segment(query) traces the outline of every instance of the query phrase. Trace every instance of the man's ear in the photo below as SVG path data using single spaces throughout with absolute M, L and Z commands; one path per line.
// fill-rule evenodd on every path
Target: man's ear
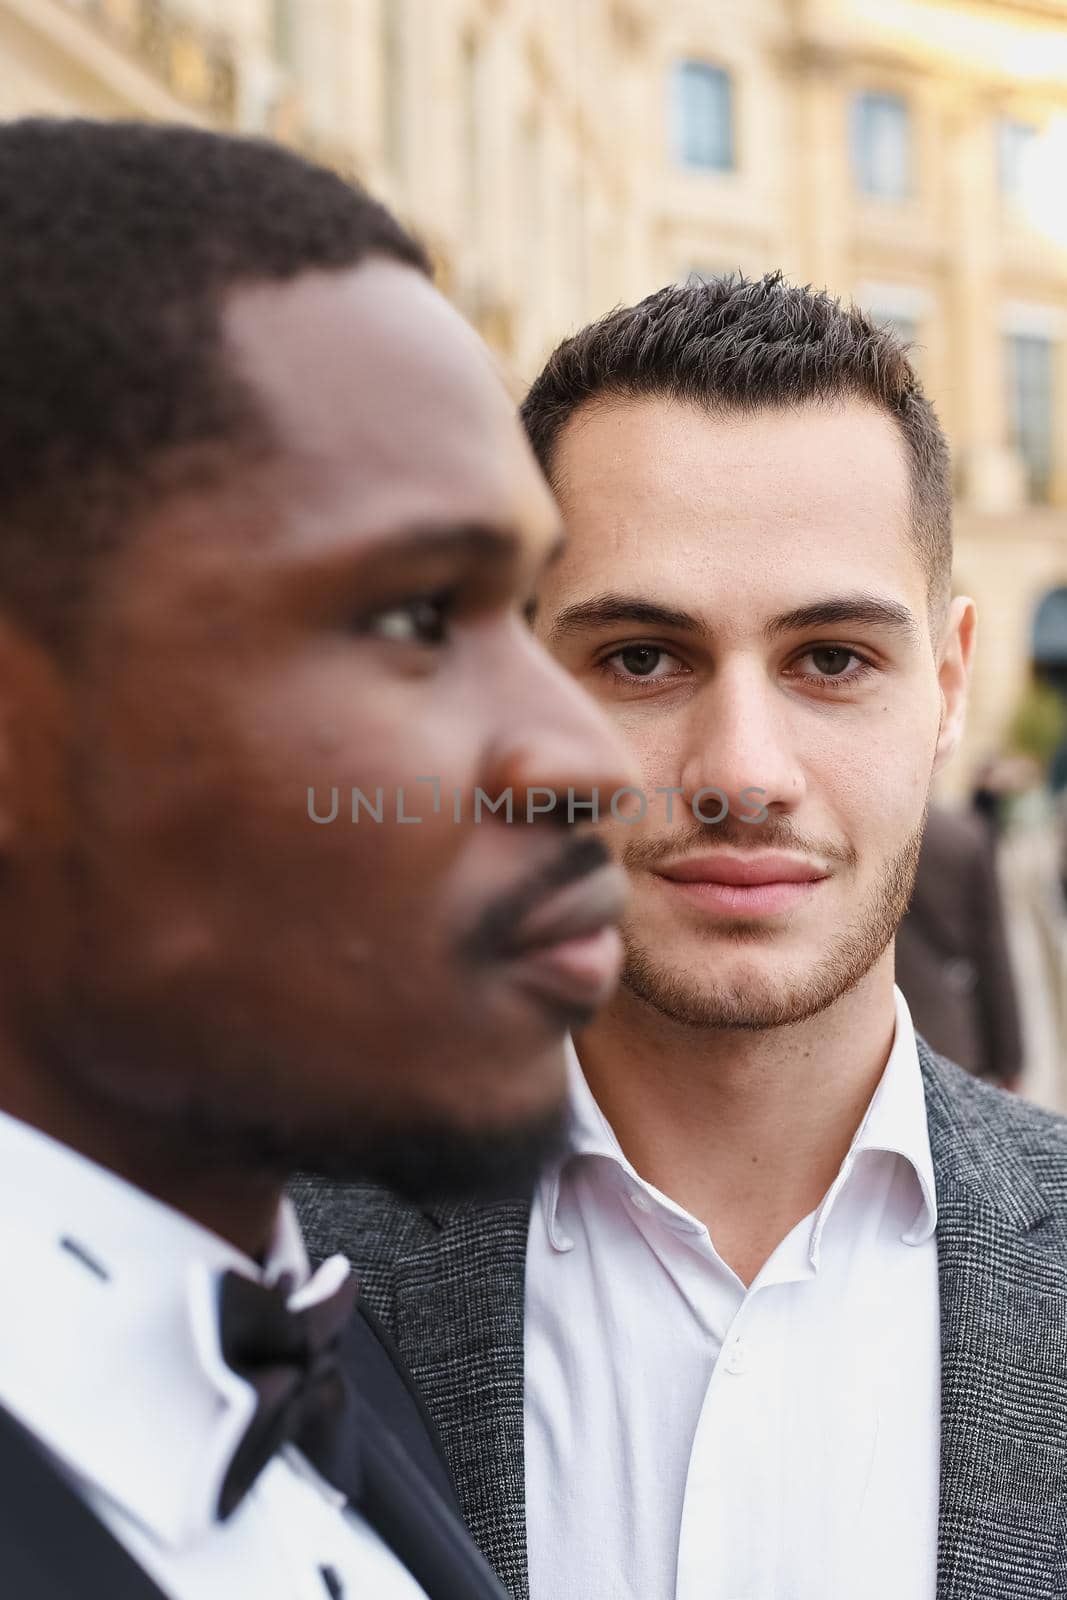
M 952 599 L 944 622 L 938 654 L 938 677 L 941 700 L 941 716 L 933 769 L 935 773 L 941 770 L 957 749 L 963 733 L 977 625 L 976 606 L 969 597 L 959 596 Z

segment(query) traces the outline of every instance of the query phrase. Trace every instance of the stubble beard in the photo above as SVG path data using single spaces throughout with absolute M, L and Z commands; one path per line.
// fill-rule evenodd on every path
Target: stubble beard
M 825 1011 L 860 983 L 888 947 L 907 908 L 913 889 L 926 816 L 887 863 L 860 912 L 802 976 L 781 979 L 755 967 L 731 981 L 715 981 L 716 953 L 727 939 L 737 948 L 762 946 L 768 942 L 766 927 L 756 922 L 734 924 L 725 931 L 716 928 L 714 941 L 708 940 L 708 979 L 696 980 L 673 973 L 655 959 L 630 925 L 623 930 L 625 956 L 621 988 L 672 1022 L 695 1029 L 759 1032 L 800 1024 Z

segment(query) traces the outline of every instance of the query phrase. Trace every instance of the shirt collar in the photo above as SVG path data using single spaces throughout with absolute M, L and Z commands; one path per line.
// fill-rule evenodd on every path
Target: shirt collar
M 899 1154 L 908 1162 L 916 1178 L 919 1200 L 915 1219 L 903 1236 L 904 1242 L 918 1245 L 933 1236 L 937 1221 L 936 1192 L 923 1086 L 911 1014 L 902 993 L 894 986 L 895 1024 L 893 1045 L 884 1071 L 838 1175 L 817 1211 L 810 1247 L 813 1266 L 817 1267 L 822 1234 L 834 1203 L 862 1151 L 881 1151 Z M 558 1252 L 569 1250 L 570 1241 L 559 1217 L 560 1187 L 564 1171 L 574 1158 L 589 1156 L 605 1158 L 681 1218 L 691 1221 L 680 1207 L 640 1177 L 632 1166 L 588 1085 L 572 1041 L 568 1040 L 569 1115 L 566 1153 L 561 1163 L 548 1172 L 544 1181 L 545 1214 L 550 1242 Z
M 821 1231 L 834 1200 L 860 1154 L 867 1151 L 895 1153 L 906 1159 L 917 1180 L 919 1199 L 915 1219 L 903 1236 L 905 1243 L 920 1244 L 932 1237 L 937 1225 L 936 1185 L 929 1136 L 924 1089 L 914 1028 L 907 1003 L 899 988 L 894 987 L 895 1025 L 893 1045 L 882 1076 L 835 1181 L 820 1207 L 813 1243 L 816 1254 Z
M 255 1409 L 256 1393 L 225 1364 L 219 1347 L 216 1305 L 217 1276 L 230 1270 L 265 1283 L 292 1274 L 294 1309 L 332 1293 L 349 1269 L 335 1257 L 313 1277 L 290 1203 L 283 1202 L 264 1268 L 213 1233 L 62 1144 L 0 1112 L 0 1257 L 4 1262 L 7 1293 L 0 1337 L 0 1402 L 46 1445 L 64 1467 L 118 1505 L 164 1544 L 178 1548 L 212 1525 L 222 1479 Z
M 546 1172 L 542 1180 L 546 1226 L 550 1243 L 557 1252 L 566 1252 L 573 1246 L 559 1216 L 560 1192 L 563 1175 L 574 1159 L 586 1156 L 607 1158 L 638 1183 L 643 1183 L 623 1151 L 614 1132 L 595 1099 L 582 1070 L 572 1038 L 568 1037 L 566 1043 L 568 1090 L 568 1119 L 563 1158 Z

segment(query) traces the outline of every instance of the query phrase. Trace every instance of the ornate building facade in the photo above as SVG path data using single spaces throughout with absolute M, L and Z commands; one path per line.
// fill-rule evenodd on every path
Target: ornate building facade
M 1058 591 L 1067 587 L 1067 5 L 1060 0 L 491 0 L 0 0 L 0 117 L 41 112 L 179 118 L 286 139 L 361 177 L 418 228 L 437 254 L 443 286 L 499 352 L 519 391 L 557 338 L 591 316 L 687 273 L 774 269 L 856 299 L 908 336 L 954 444 L 958 487 L 957 586 L 977 596 L 983 621 L 971 730 L 949 791 L 1003 738 L 1027 682 L 1036 622 L 1056 674 Z

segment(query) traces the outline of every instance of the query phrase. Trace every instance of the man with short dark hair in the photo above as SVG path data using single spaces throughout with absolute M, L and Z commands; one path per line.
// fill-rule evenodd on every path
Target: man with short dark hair
M 612 717 L 636 756 L 642 783 L 611 823 L 631 884 L 621 991 L 573 1041 L 570 1149 L 543 1180 L 532 1209 L 470 1213 L 431 1243 L 418 1212 L 376 1192 L 305 1203 L 314 1240 L 347 1249 L 361 1267 L 443 1430 L 472 1528 L 517 1596 L 846 1600 L 1029 1600 L 1062 1592 L 1067 1578 L 1067 1144 L 1063 1122 L 969 1078 L 918 1040 L 894 979 L 893 937 L 911 890 L 932 781 L 959 741 L 974 635 L 974 605 L 951 595 L 950 465 L 943 433 L 901 346 L 857 311 L 774 276 L 671 287 L 582 331 L 559 347 L 527 397 L 522 415 L 563 510 L 569 549 L 538 587 L 534 631 Z M 455 1290 L 460 1280 L 495 1319 L 472 1325 Z M 415 1283 L 436 1309 L 431 1340 L 414 1308 Z
M 299 1166 L 344 1178 L 370 1174 L 419 1197 L 522 1192 L 556 1141 L 564 1102 L 566 1029 L 589 1018 L 616 978 L 622 877 L 586 821 L 573 829 L 525 804 L 538 786 L 585 797 L 627 776 L 620 745 L 592 704 L 528 634 L 521 609 L 545 561 L 558 555 L 558 517 L 486 350 L 432 287 L 422 249 L 367 195 L 281 148 L 178 128 L 33 121 L 0 128 L 0 1244 L 6 1288 L 0 1355 L 0 1567 L 10 1600 L 500 1600 L 501 1590 L 454 1515 L 450 1479 L 394 1347 L 370 1317 L 350 1317 L 357 1287 L 340 1257 L 312 1272 L 283 1185 Z M 481 793 L 520 807 L 520 825 L 471 809 Z

